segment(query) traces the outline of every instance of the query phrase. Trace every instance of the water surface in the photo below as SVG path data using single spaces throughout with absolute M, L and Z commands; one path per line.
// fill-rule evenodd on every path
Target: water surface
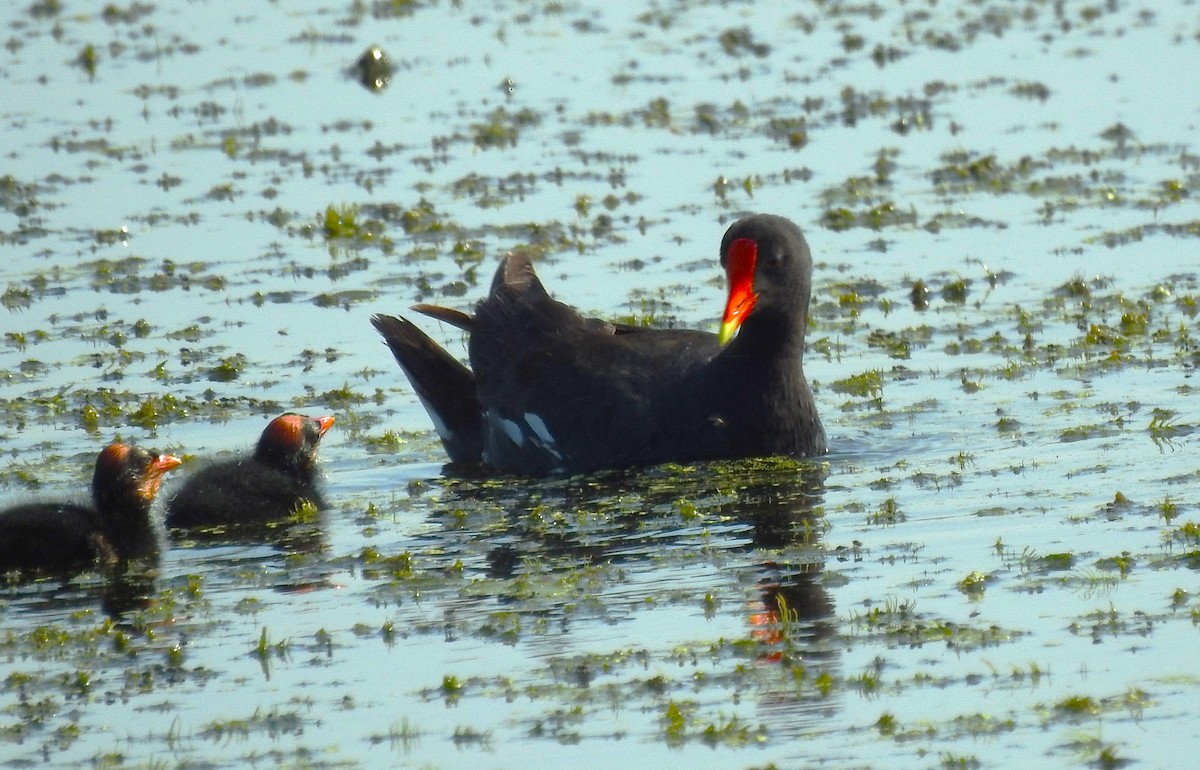
M 99 445 L 116 437 L 201 457 L 248 448 L 269 417 L 290 408 L 338 417 L 323 447 L 331 508 L 322 520 L 239 541 L 174 540 L 154 572 L 114 582 L 93 575 L 0 588 L 0 739 L 11 764 L 134 767 L 277 765 L 315 767 L 603 766 L 834 767 L 1163 766 L 1194 748 L 1198 562 L 1194 400 L 1199 106 L 1186 85 L 1200 58 L 1195 4 L 944 3 L 891 6 L 683 2 L 620 10 L 601 3 L 262 4 L 236 10 L 210 3 L 88 6 L 41 2 L 2 11 L 5 155 L 0 179 L 2 491 L 7 500 L 82 490 Z M 726 225 L 744 211 L 780 212 L 806 229 L 818 266 L 807 364 L 833 450 L 818 462 L 687 466 L 538 482 L 447 479 L 426 417 L 366 319 L 425 300 L 469 308 L 505 250 L 531 247 L 551 291 L 592 314 L 714 329 L 722 297 L 715 250 Z M 386 89 L 363 88 L 353 67 L 372 45 L 395 65 Z M 430 321 L 424 328 L 461 353 L 460 334 Z

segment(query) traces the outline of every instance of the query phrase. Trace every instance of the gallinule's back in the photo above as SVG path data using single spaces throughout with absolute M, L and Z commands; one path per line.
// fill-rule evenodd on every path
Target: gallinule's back
M 179 490 L 167 503 L 167 525 L 174 528 L 220 525 L 253 525 L 287 518 L 305 501 L 319 508 L 324 507 L 317 466 L 317 452 L 321 439 L 335 421 L 333 416 L 315 418 L 293 413 L 287 413 L 272 420 L 262 432 L 253 454 L 206 465 L 189 476 Z
M 729 282 L 729 296 L 719 336 L 701 331 L 632 328 L 585 317 L 547 295 L 527 256 L 516 252 L 502 260 L 488 297 L 479 304 L 473 317 L 443 308 L 419 305 L 415 309 L 468 330 L 471 369 L 466 368 L 406 319 L 380 315 L 372 318 L 429 413 L 453 463 L 481 463 L 499 472 L 532 475 L 640 466 L 666 462 L 776 455 L 809 456 L 826 452 L 826 438 L 802 366 L 811 285 L 812 259 L 801 230 L 787 218 L 756 214 L 733 223 L 722 240 L 719 257 Z
M 92 483 L 92 504 L 69 502 L 30 502 L 0 511 L 0 570 L 19 570 L 25 572 L 60 572 L 86 568 L 98 562 L 107 564 L 156 552 L 160 526 L 150 511 L 164 474 L 180 464 L 179 458 L 115 442 L 102 450 L 97 458 Z

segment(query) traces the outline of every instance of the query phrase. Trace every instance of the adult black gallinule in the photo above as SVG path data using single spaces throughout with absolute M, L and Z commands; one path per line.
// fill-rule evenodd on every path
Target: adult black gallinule
M 547 295 L 526 254 L 514 253 L 502 260 L 488 296 L 472 315 L 420 304 L 415 309 L 469 331 L 469 370 L 407 320 L 380 314 L 372 318 L 430 415 L 452 463 L 480 463 L 502 473 L 533 475 L 641 466 L 666 462 L 776 455 L 811 456 L 826 452 L 826 439 L 802 365 L 811 288 L 812 259 L 805 238 L 796 224 L 777 215 L 752 215 L 734 222 L 721 241 L 720 260 L 728 279 L 729 295 L 719 335 L 692 330 L 634 328 L 587 318 Z
M 320 508 L 324 507 L 316 464 L 318 447 L 323 436 L 336 421 L 333 416 L 314 418 L 294 413 L 286 413 L 272 420 L 265 428 L 252 455 L 206 465 L 189 476 L 179 490 L 167 503 L 167 525 L 174 528 L 220 525 L 251 525 L 288 518 L 305 500 Z
M 179 458 L 120 443 L 113 443 L 100 452 L 96 461 L 91 490 L 92 505 L 70 502 L 30 502 L 0 511 L 0 570 L 19 570 L 25 572 L 61 572 L 87 568 L 97 563 L 107 564 L 156 552 L 159 528 L 150 510 L 164 474 L 180 464 Z

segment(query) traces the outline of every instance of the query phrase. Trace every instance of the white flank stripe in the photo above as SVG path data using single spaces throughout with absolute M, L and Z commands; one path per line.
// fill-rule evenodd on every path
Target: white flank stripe
M 525 435 L 520 425 L 513 421 L 501 417 L 493 410 L 488 410 L 486 414 L 488 420 L 494 429 L 498 429 L 503 432 L 508 439 L 516 446 L 523 446 L 525 442 Z
M 562 456 L 555 446 L 555 440 L 544 421 L 540 416 L 534 413 L 527 412 L 523 415 L 526 422 L 533 431 L 542 449 L 551 454 L 557 459 L 561 460 Z

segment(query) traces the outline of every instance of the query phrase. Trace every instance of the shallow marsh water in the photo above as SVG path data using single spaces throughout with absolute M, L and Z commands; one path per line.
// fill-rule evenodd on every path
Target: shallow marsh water
M 0 365 L 3 494 L 12 500 L 82 488 L 98 446 L 116 436 L 197 456 L 249 447 L 269 416 L 289 408 L 338 416 L 323 448 L 331 508 L 323 518 L 239 541 L 174 540 L 150 574 L 9 585 L 0 589 L 0 754 L 10 766 L 221 767 L 263 762 L 300 767 L 612 766 L 766 767 L 1160 767 L 1197 750 L 1200 529 L 1195 397 L 1200 96 L 1189 79 L 1200 60 L 1200 11 L 1194 3 L 1054 2 L 869 5 L 682 2 L 622 10 L 603 3 L 257 5 L 37 3 L 4 9 L 0 279 L 5 304 Z M 805 227 L 817 261 L 808 368 L 833 446 L 818 463 L 726 463 L 533 482 L 444 479 L 429 423 L 366 318 L 430 299 L 465 308 L 484 292 L 497 256 L 518 245 L 534 249 L 551 292 L 597 315 L 712 328 L 722 297 L 715 250 L 726 224 L 743 211 L 781 212 Z M 392 57 L 391 83 L 375 92 L 357 83 L 354 62 L 373 44 Z M 459 335 L 426 323 L 450 347 Z

